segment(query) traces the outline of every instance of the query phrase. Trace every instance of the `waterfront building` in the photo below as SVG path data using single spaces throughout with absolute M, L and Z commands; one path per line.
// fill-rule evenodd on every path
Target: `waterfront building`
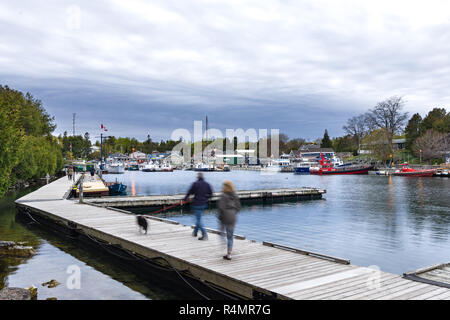
M 311 148 L 309 147 L 301 147 L 298 151 L 299 157 L 303 159 L 311 160 L 320 158 L 321 154 L 326 158 L 332 159 L 331 158 L 335 157 L 335 153 L 333 149 L 331 148 L 324 148 L 316 147 L 316 146 Z
M 178 167 L 183 165 L 184 161 L 184 159 L 183 155 L 179 152 L 170 151 L 169 154 L 164 160 L 174 167 Z

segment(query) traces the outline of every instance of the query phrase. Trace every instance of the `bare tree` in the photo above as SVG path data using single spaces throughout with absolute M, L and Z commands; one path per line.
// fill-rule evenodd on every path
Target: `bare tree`
M 438 158 L 442 157 L 443 153 L 450 150 L 450 134 L 446 134 L 435 131 L 431 129 L 425 132 L 421 137 L 417 138 L 413 146 L 413 151 L 416 156 L 421 156 L 425 160 L 430 160 L 434 158 Z
M 366 119 L 366 114 L 361 114 L 357 116 L 355 116 L 347 120 L 347 123 L 343 128 L 346 133 L 352 136 L 358 136 L 361 138 L 367 133 L 367 129 L 368 127 Z
M 369 111 L 368 116 L 368 123 L 372 126 L 379 128 L 384 129 L 387 136 L 387 139 L 390 152 L 392 152 L 392 141 L 396 133 L 400 133 L 401 132 L 408 117 L 408 113 L 401 112 L 402 109 L 405 103 L 402 99 L 402 97 L 395 96 L 388 99 L 378 103 L 373 109 Z
M 370 126 L 370 121 L 368 121 L 368 116 L 366 112 L 365 114 L 361 114 L 357 116 L 355 116 L 347 120 L 347 125 L 343 126 L 343 130 L 348 134 L 353 137 L 357 139 L 358 149 L 358 156 L 360 153 L 360 146 L 362 138 L 370 132 L 369 130 Z

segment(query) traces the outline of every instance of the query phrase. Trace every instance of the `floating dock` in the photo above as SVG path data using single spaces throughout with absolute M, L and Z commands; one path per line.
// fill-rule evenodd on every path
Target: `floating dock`
M 267 204 L 285 201 L 291 201 L 314 200 L 321 199 L 327 190 L 308 187 L 300 187 L 302 188 L 279 189 L 250 190 L 246 191 L 236 191 L 242 203 L 260 203 Z M 88 203 L 104 207 L 126 208 L 139 207 L 164 207 L 173 205 L 179 203 L 185 198 L 185 194 L 179 194 L 175 195 L 161 195 L 139 196 L 126 196 L 110 197 L 92 198 L 84 200 Z M 210 201 L 212 205 L 220 198 L 220 193 L 214 193 Z
M 83 236 L 101 244 L 106 248 L 115 248 L 127 253 L 128 257 L 135 256 L 162 267 L 175 268 L 180 274 L 200 281 L 222 291 L 244 299 L 341 299 L 383 299 L 450 299 L 450 289 L 406 279 L 401 276 L 353 265 L 347 260 L 267 242 L 262 243 L 245 239 L 244 237 L 235 237 L 232 261 L 227 261 L 222 258 L 225 248 L 220 235 L 210 232 L 208 241 L 199 241 L 193 236 L 191 226 L 181 225 L 177 222 L 160 218 L 150 218 L 149 235 L 139 234 L 134 215 L 121 209 L 107 208 L 67 199 L 68 192 L 72 187 L 72 182 L 63 177 L 17 200 L 16 205 L 21 213 L 25 214 L 38 221 L 45 221 L 59 229 L 63 228 L 70 230 L 72 236 Z
M 438 286 L 445 288 L 450 288 L 450 263 L 444 263 L 446 264 L 433 265 L 433 266 L 406 273 L 404 275 L 405 278 L 424 283 L 432 284 Z

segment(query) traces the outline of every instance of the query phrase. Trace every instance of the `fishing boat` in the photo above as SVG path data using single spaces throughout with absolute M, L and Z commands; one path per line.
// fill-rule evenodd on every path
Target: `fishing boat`
M 332 161 L 324 158 L 322 154 L 321 155 L 320 166 L 310 168 L 310 173 L 318 175 L 327 175 L 348 174 L 346 175 L 353 174 L 369 174 L 367 173 L 374 168 L 370 165 L 360 165 L 358 164 L 339 167 L 335 167 Z
M 109 186 L 108 185 L 109 191 L 109 195 L 111 196 L 126 195 L 126 192 L 127 186 L 121 183 L 115 183 Z
M 160 167 L 160 171 L 165 172 L 173 172 L 173 167 L 169 164 L 167 163 L 163 163 Z
M 118 182 L 116 178 L 116 181 L 114 182 L 104 182 L 105 186 L 107 186 L 109 190 L 109 196 L 115 196 L 126 195 L 126 192 L 127 186 L 122 183 Z
M 211 171 L 215 171 L 214 167 L 211 165 L 201 162 L 199 163 L 197 163 L 194 167 L 194 171 L 204 171 L 202 172 Z
M 299 162 L 294 169 L 294 173 L 297 174 L 310 174 L 310 168 L 314 167 L 318 164 L 316 162 L 310 161 L 301 161 L 303 162 Z
M 261 170 L 261 172 L 275 173 L 284 171 L 285 170 L 289 167 L 290 167 L 290 160 L 288 159 L 277 159 L 275 160 L 271 160 L 265 168 L 264 166 Z
M 399 169 L 394 172 L 393 175 L 398 176 L 419 177 L 431 177 L 435 174 L 435 170 L 433 169 L 424 169 L 418 170 L 408 167 L 408 163 L 403 163 L 402 165 L 402 169 Z
M 116 162 L 112 162 L 114 163 L 109 163 L 107 166 L 107 170 L 109 174 L 122 174 L 125 172 L 125 168 L 123 164 L 124 163 Z
M 144 166 L 142 169 L 143 172 L 156 172 L 156 168 L 155 164 L 151 163 L 149 163 L 145 165 Z
M 436 170 L 434 175 L 438 177 L 449 177 L 449 170 L 440 168 Z
M 128 169 L 130 171 L 139 171 L 139 166 L 137 164 L 133 164 L 129 166 Z

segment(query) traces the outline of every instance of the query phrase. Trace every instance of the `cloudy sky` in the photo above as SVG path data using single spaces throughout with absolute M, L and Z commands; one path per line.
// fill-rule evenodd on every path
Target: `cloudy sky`
M 42 100 L 47 111 L 54 116 L 58 127 L 55 133 L 72 132 L 72 113 L 76 112 L 76 132 L 98 136 L 101 122 L 115 135 L 136 137 L 143 140 L 149 132 L 154 139 L 168 138 L 175 128 L 186 128 L 193 131 L 193 120 L 202 120 L 207 114 L 211 128 L 277 128 L 291 137 L 318 138 L 326 127 L 332 137 L 343 134 L 342 127 L 348 117 L 367 110 L 380 101 L 393 95 L 405 96 L 407 112 L 426 114 L 433 106 L 450 106 L 450 0 L 413 1 L 293 0 L 274 1 L 216 0 L 181 1 L 177 0 L 77 1 L 48 0 L 44 1 L 0 0 L 0 84 L 31 93 Z

